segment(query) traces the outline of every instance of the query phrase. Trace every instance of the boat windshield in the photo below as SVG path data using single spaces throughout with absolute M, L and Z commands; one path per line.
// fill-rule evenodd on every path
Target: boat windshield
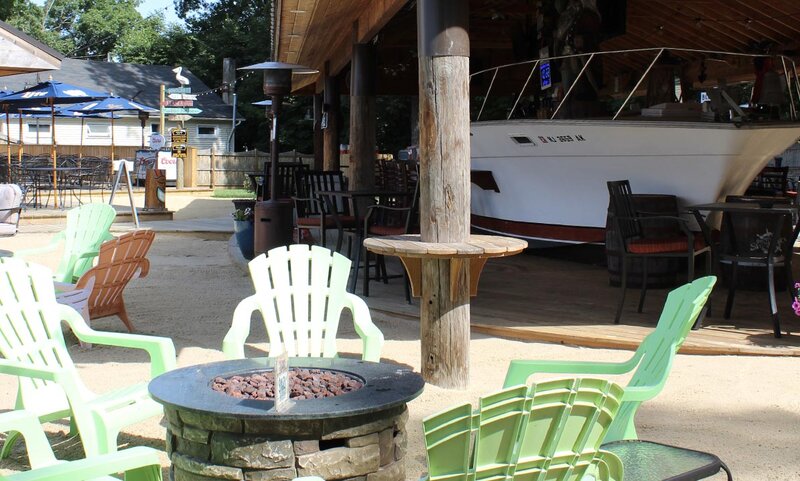
M 641 49 L 607 51 L 542 58 L 494 67 L 471 74 L 471 116 L 474 121 L 526 118 L 544 119 L 626 119 L 725 122 L 796 121 L 800 105 L 800 83 L 795 62 L 790 57 L 674 48 L 645 48 Z

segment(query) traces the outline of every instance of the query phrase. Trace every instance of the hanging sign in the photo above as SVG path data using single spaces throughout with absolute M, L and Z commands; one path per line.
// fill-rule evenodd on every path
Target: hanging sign
M 186 145 L 173 145 L 171 149 L 171 151 L 172 157 L 177 158 L 186 158 L 187 154 L 187 149 Z
M 550 87 L 552 82 L 551 77 L 551 67 L 549 61 L 543 61 L 540 66 L 540 71 L 541 89 L 546 89 Z
M 171 132 L 171 140 L 172 144 L 186 144 L 188 141 L 188 135 L 186 129 L 173 129 Z
M 172 88 L 167 88 L 166 91 L 169 94 L 191 94 L 191 88 L 189 87 L 174 87 Z
M 164 145 L 166 140 L 162 134 L 158 133 L 154 133 L 150 135 L 150 148 L 154 150 L 160 150 Z
M 201 109 L 192 107 L 191 108 L 183 107 L 164 107 L 162 111 L 166 114 L 182 114 L 193 115 L 201 113 L 202 111 Z

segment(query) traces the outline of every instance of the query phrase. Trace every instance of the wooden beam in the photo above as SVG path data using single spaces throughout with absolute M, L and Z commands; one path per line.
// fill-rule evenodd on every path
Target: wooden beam
M 374 47 L 370 44 L 355 43 L 352 47 L 353 57 L 351 72 L 349 145 L 350 151 L 349 184 L 353 190 L 372 188 L 375 184 L 376 115 L 375 106 L 375 60 Z
M 317 0 L 306 29 L 301 33 L 296 33 L 303 39 L 294 62 L 320 69 L 325 62 L 329 63 L 331 75 L 337 75 L 351 62 L 351 41 L 350 28 L 357 21 L 359 26 L 356 38 L 357 43 L 368 43 L 406 4 L 407 0 L 379 0 L 365 1 Z M 294 90 L 300 90 L 316 80 L 312 76 L 296 76 Z M 284 54 L 283 49 L 280 54 Z

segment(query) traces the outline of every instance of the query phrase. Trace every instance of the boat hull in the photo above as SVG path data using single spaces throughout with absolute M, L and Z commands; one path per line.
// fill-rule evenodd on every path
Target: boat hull
M 737 126 L 733 124 L 661 121 L 547 120 L 524 120 L 474 122 L 471 126 L 471 138 L 473 182 L 471 193 L 472 226 L 479 230 L 524 238 L 537 246 L 604 242 L 608 197 L 606 181 L 629 179 L 634 193 L 677 195 L 680 206 L 719 201 L 727 195 L 742 194 L 754 178 L 771 159 L 785 150 L 800 137 L 800 124 L 752 124 Z

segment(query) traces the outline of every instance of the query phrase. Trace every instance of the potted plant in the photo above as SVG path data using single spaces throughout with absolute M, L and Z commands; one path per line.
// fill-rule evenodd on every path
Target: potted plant
M 252 259 L 254 256 L 254 209 L 251 207 L 245 207 L 241 208 L 236 208 L 232 214 L 234 221 L 234 231 L 237 243 L 242 254 L 247 259 Z

